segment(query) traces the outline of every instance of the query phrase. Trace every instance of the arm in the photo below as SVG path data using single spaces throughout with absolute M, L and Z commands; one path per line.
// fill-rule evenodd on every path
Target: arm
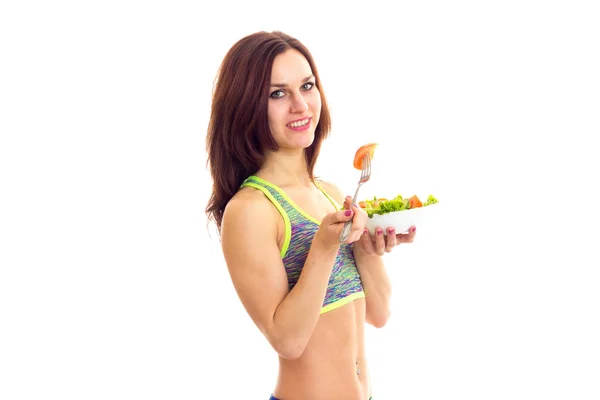
M 378 328 L 383 327 L 387 321 L 390 315 L 391 283 L 381 256 L 374 252 L 370 252 L 364 249 L 371 250 L 364 245 L 372 241 L 368 233 L 364 233 L 359 240 L 353 244 L 353 251 L 365 294 L 366 306 L 366 322 Z M 349 208 L 351 199 L 346 200 L 340 189 L 336 186 L 330 183 L 323 182 L 324 189 L 340 204 L 344 204 L 344 208 Z
M 311 336 L 319 318 L 333 264 L 340 244 L 331 239 L 331 231 L 337 230 L 338 238 L 342 223 L 353 217 L 345 217 L 343 212 L 332 214 L 342 220 L 333 222 L 333 217 L 326 221 L 329 216 L 325 218 L 311 245 L 306 262 L 296 285 L 289 292 L 287 275 L 283 265 L 277 241 L 277 220 L 281 217 L 278 212 L 262 194 L 251 189 L 243 189 L 229 202 L 224 214 L 222 229 L 222 243 L 225 259 L 236 291 L 245 308 L 254 322 L 281 357 L 293 359 L 301 356 Z
M 367 322 L 378 328 L 383 327 L 389 318 L 391 312 L 390 308 L 391 286 L 390 281 L 381 257 L 386 252 L 391 252 L 394 247 L 402 243 L 413 243 L 416 233 L 416 227 L 412 226 L 408 234 L 395 234 L 393 228 L 388 228 L 388 234 L 384 236 L 381 228 L 377 228 L 380 233 L 376 233 L 374 238 L 366 231 L 359 240 L 353 244 L 353 250 L 358 268 L 365 290 L 365 295 L 367 299 L 371 296 L 371 303 L 367 302 Z
M 361 247 L 355 243 L 353 246 L 353 251 L 365 293 L 366 305 L 366 322 L 377 328 L 383 327 L 389 318 L 391 312 L 390 305 L 390 301 L 392 290 L 391 283 L 381 256 L 374 254 L 369 254 Z M 367 232 L 361 240 L 371 240 Z

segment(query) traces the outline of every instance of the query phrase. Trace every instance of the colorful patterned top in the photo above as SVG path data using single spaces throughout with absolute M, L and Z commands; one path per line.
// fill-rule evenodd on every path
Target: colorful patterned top
M 284 219 L 285 229 L 284 243 L 280 252 L 287 275 L 290 290 L 294 287 L 298 280 L 309 252 L 313 238 L 321 223 L 301 209 L 281 188 L 256 176 L 249 176 L 240 187 L 252 187 L 262 191 L 278 210 Z M 356 299 L 365 297 L 362 285 L 354 257 L 351 244 L 343 243 L 340 247 L 333 266 L 328 285 L 323 305 L 321 309 L 321 314 L 335 309 Z M 337 210 L 342 209 L 323 189 L 316 181 L 315 186 L 328 198 Z

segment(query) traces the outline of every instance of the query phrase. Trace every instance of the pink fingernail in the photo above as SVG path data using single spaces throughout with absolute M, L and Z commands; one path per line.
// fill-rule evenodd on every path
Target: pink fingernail
M 368 229 L 364 229 L 363 235 L 364 234 L 369 234 L 369 233 Z
M 377 234 L 378 235 L 382 235 L 383 231 L 381 228 L 377 228 L 376 232 Z
M 416 230 L 416 226 L 415 228 L 414 226 L 410 228 L 410 232 L 413 232 L 413 234 Z
M 389 234 L 394 234 L 395 230 L 392 228 L 388 230 Z
M 346 210 L 345 213 L 346 216 L 348 216 L 352 215 L 352 210 Z

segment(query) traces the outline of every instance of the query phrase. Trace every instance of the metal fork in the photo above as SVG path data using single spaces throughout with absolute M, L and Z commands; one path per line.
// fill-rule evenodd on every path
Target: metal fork
M 362 167 L 361 174 L 356 191 L 352 200 L 352 207 L 356 205 L 357 197 L 360 187 L 366 182 L 370 179 L 371 171 L 371 158 L 369 153 L 367 152 L 362 161 Z M 345 223 L 342 230 L 339 238 L 340 242 L 345 242 L 351 230 L 353 221 L 352 219 Z

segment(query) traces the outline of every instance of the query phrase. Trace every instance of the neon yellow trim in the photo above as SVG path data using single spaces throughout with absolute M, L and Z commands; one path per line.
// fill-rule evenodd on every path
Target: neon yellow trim
M 252 178 L 278 191 L 283 198 L 293 207 L 301 214 L 309 220 L 313 222 L 318 225 L 320 225 L 320 221 L 317 220 L 302 209 L 285 193 L 282 189 L 275 185 L 256 176 L 252 176 Z
M 320 189 L 323 194 L 328 198 L 336 210 L 341 210 L 342 208 L 337 201 L 334 200 L 322 187 L 318 182 L 314 181 L 315 186 Z
M 241 187 L 245 186 L 249 186 L 262 191 L 265 196 L 269 199 L 278 210 L 284 219 L 285 231 L 284 243 L 280 252 L 281 258 L 283 259 L 288 249 L 291 238 L 291 225 L 289 217 L 283 208 L 279 203 L 273 196 L 266 188 L 252 182 L 244 182 Z
M 359 298 L 364 298 L 365 296 L 364 292 L 362 291 L 350 295 L 326 306 L 321 308 L 320 314 L 327 312 L 340 307 L 351 302 L 351 301 L 355 300 Z

